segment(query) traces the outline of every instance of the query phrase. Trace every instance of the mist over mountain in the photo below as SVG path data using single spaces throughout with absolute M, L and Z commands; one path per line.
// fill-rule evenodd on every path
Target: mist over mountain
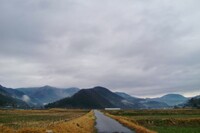
M 46 104 L 59 100 L 63 98 L 72 96 L 74 94 L 79 91 L 79 89 L 74 87 L 70 88 L 63 89 L 59 88 L 53 87 L 47 85 L 42 87 L 24 88 L 20 88 L 16 89 L 24 93 L 30 97 L 34 98 L 36 103 L 38 104 L 42 104 L 42 105 Z
M 11 106 L 15 108 L 26 108 L 28 107 L 33 108 L 37 107 L 41 108 L 45 105 L 46 108 L 87 108 L 91 109 L 96 108 L 102 109 L 103 108 L 112 108 L 135 109 L 154 109 L 173 108 L 174 106 L 181 107 L 194 107 L 199 108 L 199 96 L 191 98 L 187 98 L 179 94 L 168 94 L 161 97 L 155 98 L 140 98 L 131 96 L 123 92 L 113 92 L 108 89 L 104 87 L 98 86 L 93 88 L 85 89 L 79 89 L 74 87 L 70 88 L 63 88 L 63 89 L 50 86 L 46 85 L 48 86 L 38 87 L 20 88 L 16 89 L 8 88 L 0 86 L 0 106 L 3 107 L 7 106 Z
M 179 94 L 168 94 L 161 97 L 148 99 L 150 100 L 148 101 L 157 101 L 166 103 L 170 106 L 175 106 L 176 105 L 185 103 L 185 102 L 189 99 Z
M 169 105 L 164 102 L 158 101 L 149 101 L 148 99 L 133 97 L 125 93 L 121 92 L 115 92 L 116 94 L 124 98 L 128 101 L 134 104 L 133 108 L 138 109 L 156 109 L 165 108 L 169 108 Z
M 22 98 L 24 94 L 16 90 L 9 88 L 4 87 L 0 85 L 0 107 L 6 107 L 10 106 L 8 107 L 19 108 L 25 108 L 29 107 L 27 103 L 19 98 Z
M 0 85 L 0 106 L 3 107 L 7 106 L 11 106 L 15 108 L 17 107 L 24 108 L 30 107 L 31 108 L 40 108 L 44 106 L 44 104 L 48 104 L 48 103 L 56 101 L 65 97 L 69 97 L 76 93 L 76 92 L 80 90 L 77 88 L 68 88 L 64 89 L 48 86 L 39 87 L 21 88 L 16 89 L 8 88 L 4 87 Z
M 138 102 L 136 101 L 140 102 L 138 101 L 144 101 L 145 99 L 131 96 L 123 92 L 116 92 L 114 93 L 124 98 L 129 101 L 134 102 Z
M 159 98 L 154 98 L 150 99 L 150 98 L 145 99 L 141 98 L 133 97 L 123 92 L 112 92 L 106 88 L 102 87 L 98 86 L 100 87 L 96 87 L 88 89 L 83 89 L 78 92 L 71 97 L 62 99 L 58 101 L 51 103 L 46 106 L 48 108 L 60 107 L 75 108 L 111 108 L 116 107 L 120 108 L 139 109 L 154 109 L 171 108 L 175 105 L 177 104 L 186 102 L 187 98 L 186 98 L 181 95 L 175 94 L 169 94 Z M 172 104 L 173 101 L 173 105 Z

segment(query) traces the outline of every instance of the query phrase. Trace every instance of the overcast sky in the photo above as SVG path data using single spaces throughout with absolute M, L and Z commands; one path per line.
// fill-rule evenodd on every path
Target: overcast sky
M 200 94 L 200 1 L 198 0 L 19 0 L 15 1 L 9 0 L 0 0 L 0 84 L 7 87 L 24 87 L 48 85 L 65 88 L 74 86 L 81 88 L 86 88 L 96 86 L 103 86 L 108 88 L 113 91 L 123 91 L 133 96 L 148 97 L 158 96 L 168 93 L 180 93 L 188 96 Z

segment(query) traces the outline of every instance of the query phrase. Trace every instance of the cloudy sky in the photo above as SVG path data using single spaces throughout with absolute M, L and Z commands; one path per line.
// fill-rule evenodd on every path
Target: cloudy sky
M 63 88 L 74 86 L 82 88 L 86 88 L 99 85 L 104 86 L 114 91 L 123 91 L 133 96 L 148 97 L 156 96 L 168 93 L 180 93 L 188 96 L 200 94 L 200 1 L 198 0 L 19 0 L 15 1 L 1 0 L 0 3 L 0 84 L 7 87 L 24 87 L 50 85 Z

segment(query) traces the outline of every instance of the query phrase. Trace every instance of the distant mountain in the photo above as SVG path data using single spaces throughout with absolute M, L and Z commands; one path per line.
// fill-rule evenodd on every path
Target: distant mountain
M 140 104 L 142 104 L 144 109 L 161 109 L 167 108 L 171 107 L 167 104 L 163 102 L 156 101 L 152 101 L 144 100 L 146 101 L 141 101 Z
M 128 101 L 134 104 L 133 108 L 138 109 L 156 109 L 165 108 L 169 108 L 169 104 L 168 106 L 166 103 L 158 101 L 153 101 L 146 99 L 141 98 L 133 97 L 125 93 L 121 92 L 116 92 L 116 94 L 124 98 Z
M 129 101 L 134 102 L 144 101 L 146 99 L 134 97 L 127 94 L 123 92 L 116 92 L 114 93 L 124 98 Z
M 69 98 L 65 98 L 56 102 L 52 103 L 49 104 L 44 107 L 49 108 L 60 107 L 77 108 L 96 108 L 100 109 L 105 108 L 112 108 L 116 107 L 123 108 L 130 108 L 134 105 L 125 99 L 118 95 L 103 87 L 93 87 L 95 88 L 87 89 L 83 89 L 78 92 L 71 97 Z
M 133 97 L 123 92 L 112 92 L 106 88 L 98 86 L 93 88 L 87 89 L 69 88 L 63 89 L 49 86 L 26 88 L 19 88 L 17 89 L 7 88 L 0 85 L 0 107 L 6 106 L 19 107 L 25 108 L 29 106 L 30 107 L 41 107 L 44 105 L 49 104 L 46 107 L 50 108 L 55 107 L 81 108 L 104 108 L 108 107 L 109 108 L 113 107 L 113 108 L 117 107 L 127 109 L 156 109 L 174 107 L 172 106 L 181 107 L 192 107 L 199 108 L 199 102 L 200 96 L 197 96 L 189 100 L 189 99 L 181 95 L 177 94 L 168 94 L 161 97 L 155 98 L 145 98 L 147 99 L 141 98 Z
M 0 89 L 2 90 L 14 98 L 16 98 L 20 99 L 24 96 L 22 95 L 26 95 L 24 93 L 15 89 L 9 88 L 4 87 L 0 85 Z
M 43 105 L 49 103 L 54 102 L 63 98 L 72 96 L 74 94 L 80 90 L 77 88 L 72 88 L 62 89 L 54 87 L 48 86 L 43 86 L 43 87 L 27 88 L 18 88 L 17 90 L 21 91 L 33 99 L 34 99 L 35 103 L 37 104 L 41 104 Z
M 6 88 L 0 85 L 0 94 L 3 95 L 10 95 L 6 90 Z
M 183 106 L 188 107 L 196 108 L 200 109 L 200 95 L 199 95 L 197 96 L 196 96 L 188 100 L 186 104 Z
M 7 107 L 9 106 L 15 108 L 25 108 L 29 107 L 28 104 L 20 99 L 21 95 L 23 97 L 22 93 L 18 92 L 20 91 L 16 91 L 13 89 L 4 87 L 0 85 L 0 107 Z
M 161 97 L 157 98 L 155 98 L 147 99 L 150 101 L 154 101 L 167 103 L 169 106 L 173 106 L 185 103 L 186 101 L 187 103 L 188 98 L 185 97 L 179 94 L 168 94 Z
M 123 92 L 116 92 L 114 93 L 122 97 L 128 101 L 129 102 L 133 104 L 133 107 L 131 108 L 136 109 L 143 109 L 147 107 L 145 106 L 140 102 L 145 101 L 145 99 L 134 97 L 131 96 Z

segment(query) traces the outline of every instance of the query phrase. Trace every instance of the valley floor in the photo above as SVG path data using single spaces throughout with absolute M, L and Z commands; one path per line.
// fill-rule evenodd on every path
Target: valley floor
M 46 132 L 53 133 L 94 133 L 98 132 L 95 128 L 99 129 L 97 124 L 95 127 L 95 123 L 98 124 L 98 114 L 104 116 L 102 113 L 93 111 L 86 110 L 62 109 L 52 109 L 48 110 L 0 110 L 0 133 L 48 133 Z M 200 133 L 200 110 L 196 109 L 183 109 L 175 110 L 171 109 L 169 110 L 126 110 L 110 111 L 106 111 L 102 110 L 104 114 L 118 121 L 123 125 L 133 130 L 137 133 L 157 133 L 155 132 L 162 133 Z M 112 125 L 111 124 L 110 128 L 113 126 L 113 130 L 116 127 Z M 102 123 L 104 123 L 104 118 L 103 120 L 101 116 Z M 107 123 L 107 120 L 105 120 L 105 123 Z

